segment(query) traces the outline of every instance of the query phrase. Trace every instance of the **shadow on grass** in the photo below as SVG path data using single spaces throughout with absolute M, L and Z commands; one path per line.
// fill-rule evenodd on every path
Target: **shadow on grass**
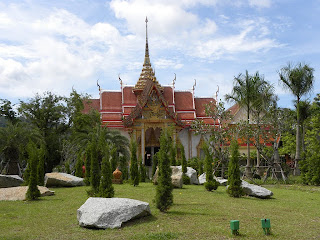
M 175 211 L 169 210 L 166 214 L 170 215 L 183 216 L 191 215 L 200 216 L 208 216 L 211 214 L 205 213 L 190 212 L 184 211 Z
M 151 215 L 143 217 L 140 218 L 132 219 L 126 222 L 122 223 L 121 227 L 120 228 L 123 228 L 137 225 L 142 224 L 143 224 L 156 221 L 158 219 L 155 216 Z M 84 229 L 92 230 L 92 231 L 109 230 L 113 230 L 111 229 L 106 229 L 91 227 L 84 227 Z M 119 229 L 118 228 L 114 228 L 117 229 Z

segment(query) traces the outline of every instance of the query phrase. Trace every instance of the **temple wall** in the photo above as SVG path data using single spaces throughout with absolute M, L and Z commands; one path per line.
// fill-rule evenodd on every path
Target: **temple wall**
M 185 155 L 188 161 L 189 157 L 189 133 L 188 129 L 184 129 L 182 130 L 178 133 L 178 136 L 181 143 L 184 147 L 185 153 Z

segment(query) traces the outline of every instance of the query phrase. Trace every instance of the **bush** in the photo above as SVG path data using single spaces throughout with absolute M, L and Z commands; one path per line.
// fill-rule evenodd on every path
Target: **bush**
M 210 191 L 214 190 L 218 190 L 217 189 L 219 185 L 219 183 L 214 179 L 210 181 L 204 183 L 204 185 L 206 189 L 206 190 Z
M 228 183 L 229 185 L 227 189 L 227 192 L 230 196 L 235 197 L 240 197 L 244 194 L 241 185 L 240 173 L 239 166 L 239 148 L 238 144 L 236 140 L 233 140 L 230 145 L 231 151 L 231 158 L 229 162 L 228 169 Z

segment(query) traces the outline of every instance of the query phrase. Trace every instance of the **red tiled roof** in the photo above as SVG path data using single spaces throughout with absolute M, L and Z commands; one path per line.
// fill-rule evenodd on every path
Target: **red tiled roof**
M 122 112 L 122 94 L 121 92 L 117 92 L 105 91 L 101 93 L 102 109 L 101 109 L 102 111 L 113 112 Z
M 103 121 L 121 121 L 122 119 L 122 114 L 120 113 L 103 113 L 101 114 L 102 120 Z
M 134 106 L 137 104 L 137 100 L 136 96 L 133 92 L 133 87 L 131 86 L 126 86 L 124 87 L 123 88 L 123 105 L 127 105 Z
M 168 104 L 168 105 L 172 105 L 173 103 L 173 88 L 169 86 L 165 86 L 164 89 L 163 95 Z
M 213 102 L 213 103 L 216 101 L 212 98 L 195 98 L 195 102 L 196 114 L 197 117 L 204 117 L 206 116 L 205 109 L 206 104 L 210 104 L 208 103 Z
M 185 110 L 194 110 L 193 103 L 193 97 L 191 92 L 175 92 L 175 103 L 176 111 Z
M 95 110 L 99 111 L 100 109 L 100 99 L 88 99 L 83 101 L 84 107 L 83 111 L 82 112 L 86 114 L 88 114 L 92 109 Z

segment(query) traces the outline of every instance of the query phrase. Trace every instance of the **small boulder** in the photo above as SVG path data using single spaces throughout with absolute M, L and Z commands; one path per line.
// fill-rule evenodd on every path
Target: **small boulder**
M 45 186 L 50 187 L 67 187 L 84 186 L 85 184 L 82 178 L 77 177 L 70 174 L 57 172 L 54 172 L 50 173 L 46 173 L 45 176 Z
M 220 177 L 215 177 L 214 175 L 214 178 L 220 185 L 225 186 L 227 185 L 228 180 Z M 204 184 L 206 181 L 206 173 L 204 173 L 200 175 L 199 178 L 199 184 Z
M 194 169 L 190 167 L 187 167 L 187 171 L 186 174 L 190 179 L 190 183 L 192 184 L 194 184 L 198 185 L 199 183 L 197 175 L 197 171 Z M 177 167 L 182 173 L 182 166 L 177 166 Z
M 241 187 L 243 188 L 245 194 L 247 194 L 247 195 L 259 198 L 264 198 L 262 199 L 269 198 L 273 195 L 273 192 L 263 187 L 257 185 L 251 184 L 245 181 L 242 181 Z
M 22 178 L 17 175 L 4 175 L 0 174 L 0 188 L 16 187 L 21 185 L 24 181 Z
M 128 221 L 132 219 L 143 217 L 151 214 L 150 207 L 148 203 L 136 200 L 125 198 L 102 198 L 90 197 L 77 211 L 77 218 L 81 227 L 94 228 L 100 228 L 104 229 L 111 228 L 120 228 L 123 223 Z
M 0 200 L 10 201 L 25 200 L 26 200 L 26 193 L 28 189 L 28 186 L 22 186 L 18 187 L 13 187 L 0 189 Z M 52 191 L 47 188 L 42 186 L 38 186 L 41 196 L 49 196 L 54 195 L 54 191 Z
M 178 168 L 180 167 L 175 166 L 171 166 L 172 171 L 172 175 L 171 177 L 173 186 L 176 188 L 182 188 L 183 184 L 182 171 Z
M 204 184 L 206 181 L 206 173 L 202 173 L 199 177 L 198 180 L 200 185 L 201 183 L 201 185 Z
M 182 171 L 176 166 L 171 166 L 172 172 L 171 178 L 172 182 L 174 188 L 182 188 L 183 184 Z M 158 183 L 158 174 L 159 170 L 158 167 L 153 177 L 153 182 L 156 186 Z
M 227 186 L 228 180 L 221 177 L 214 177 L 214 178 L 219 184 L 223 186 Z

